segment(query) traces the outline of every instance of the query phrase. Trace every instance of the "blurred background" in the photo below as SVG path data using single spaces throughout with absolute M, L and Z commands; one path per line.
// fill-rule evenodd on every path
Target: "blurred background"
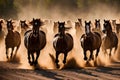
M 119 10 L 120 4 L 120 0 L 0 0 L 0 18 L 3 18 L 7 19 L 11 18 L 15 19 L 24 18 L 29 19 L 34 17 L 47 18 L 47 19 L 52 18 L 58 18 L 56 19 L 63 17 L 68 19 L 69 18 L 81 17 L 86 18 L 101 18 L 101 16 L 105 18 L 112 18 L 110 17 L 118 18 L 120 15 L 119 16 L 120 8 Z M 109 15 L 111 16 L 108 16 Z

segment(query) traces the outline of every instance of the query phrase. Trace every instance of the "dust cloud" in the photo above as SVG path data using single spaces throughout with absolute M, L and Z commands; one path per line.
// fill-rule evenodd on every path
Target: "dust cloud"
M 49 25 L 44 25 L 43 27 L 47 30 L 46 35 L 47 39 L 47 43 L 45 47 L 40 53 L 39 60 L 38 59 L 39 65 L 40 67 L 46 69 L 55 69 L 56 67 L 54 62 L 55 60 L 55 51 L 53 47 L 53 40 L 55 33 L 54 35 L 53 28 L 53 22 L 56 21 L 64 21 L 71 20 L 73 25 L 71 30 L 68 32 L 73 36 L 74 40 L 74 48 L 68 53 L 67 60 L 67 64 L 63 67 L 79 68 L 84 67 L 86 66 L 86 62 L 83 60 L 84 54 L 83 56 L 83 51 L 81 47 L 80 41 L 80 37 L 77 37 L 75 33 L 76 32 L 74 26 L 74 22 L 77 21 L 77 18 L 82 18 L 83 22 L 83 26 L 84 24 L 84 20 L 91 20 L 94 24 L 94 20 L 97 19 L 101 19 L 101 24 L 103 24 L 103 19 L 119 19 L 120 15 L 114 7 L 105 5 L 106 4 L 100 4 L 94 5 L 90 7 L 82 12 L 78 9 L 71 11 L 68 7 L 68 11 L 66 8 L 65 10 L 60 8 L 60 6 L 55 5 L 55 6 L 50 9 L 50 10 L 41 5 L 40 6 L 36 5 L 36 6 L 32 4 L 27 4 L 27 5 L 23 7 L 21 6 L 18 15 L 18 19 L 21 20 L 27 20 L 29 21 L 33 19 L 31 18 L 40 18 L 44 20 L 49 19 L 47 20 L 52 20 L 52 23 Z M 27 51 L 24 45 L 24 38 L 22 35 L 22 42 L 20 48 L 18 52 L 17 57 L 19 57 L 21 66 L 19 66 L 20 68 L 35 69 L 29 65 L 28 62 L 27 55 Z M 105 56 L 105 53 L 104 55 L 101 49 L 99 55 L 99 56 L 97 60 L 97 65 L 100 66 L 105 66 L 110 64 L 111 62 L 111 61 L 108 56 Z M 6 62 L 5 47 L 4 40 L 1 44 L 0 49 L 1 52 L 0 53 L 1 57 L 0 58 L 1 61 L 5 60 Z M 118 46 L 118 49 L 115 55 L 115 58 L 113 55 L 112 59 L 115 60 L 118 58 L 120 59 L 120 57 L 118 57 L 120 50 Z M 60 55 L 59 61 L 61 62 L 58 64 L 62 65 L 63 55 Z M 91 65 L 94 66 L 94 62 L 90 62 Z M 80 35 L 81 36 L 83 33 Z M 95 54 L 95 51 L 94 52 Z

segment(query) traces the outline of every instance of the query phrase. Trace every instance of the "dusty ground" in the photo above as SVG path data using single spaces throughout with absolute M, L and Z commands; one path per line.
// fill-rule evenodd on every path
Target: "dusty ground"
M 53 69 L 55 70 L 48 69 L 50 70 L 39 69 L 35 70 L 29 69 L 24 69 L 17 67 L 22 64 L 12 63 L 4 62 L 0 62 L 0 80 L 54 80 L 52 79 L 59 80 L 64 80 L 62 79 L 69 80 L 119 80 L 120 76 L 120 62 L 115 62 L 112 64 L 105 67 L 91 67 L 81 68 L 65 69 L 59 70 Z

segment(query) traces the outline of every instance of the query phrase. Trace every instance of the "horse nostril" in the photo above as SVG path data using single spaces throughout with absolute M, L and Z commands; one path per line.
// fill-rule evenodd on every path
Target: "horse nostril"
M 105 33 L 105 30 L 102 30 L 103 33 Z

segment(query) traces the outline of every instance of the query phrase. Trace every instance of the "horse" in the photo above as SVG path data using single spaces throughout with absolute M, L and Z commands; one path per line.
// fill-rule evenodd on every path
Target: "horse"
M 92 29 L 92 31 L 97 32 L 102 36 L 103 35 L 100 22 L 100 19 L 96 20 L 98 19 L 95 19 L 95 28 Z
M 0 41 L 4 39 L 5 33 L 3 29 L 2 23 L 3 25 L 3 20 L 0 20 Z
M 53 45 L 54 48 L 56 52 L 56 58 L 55 62 L 58 69 L 59 67 L 58 61 L 59 62 L 58 58 L 60 53 L 63 53 L 64 54 L 64 58 L 63 62 L 65 65 L 66 61 L 66 58 L 68 54 L 68 52 L 70 52 L 72 50 L 74 42 L 73 44 L 73 36 L 72 38 L 71 34 L 67 33 L 64 32 L 72 27 L 65 27 L 65 22 L 58 22 L 58 33 L 54 36 Z
M 115 52 L 118 46 L 118 39 L 116 34 L 114 34 L 116 33 L 112 31 L 112 27 L 110 21 L 108 20 L 104 20 L 103 29 L 103 33 L 104 33 L 107 35 L 103 37 L 102 44 L 102 51 L 103 49 L 104 53 L 107 53 L 107 51 L 105 50 L 110 49 L 109 56 L 111 56 L 111 52 L 113 48 L 115 48 L 114 52 Z
M 115 30 L 118 35 L 120 31 L 120 23 L 116 23 L 116 20 L 112 20 L 112 24 L 114 28 L 114 30 Z
M 54 22 L 53 29 L 54 34 L 56 34 L 58 29 L 58 22 Z
M 32 25 L 32 30 L 28 30 L 24 35 L 24 44 L 27 50 L 28 57 L 28 61 L 31 66 L 34 65 L 36 66 L 38 64 L 38 60 L 40 53 L 41 50 L 45 47 L 46 43 L 46 36 L 45 32 L 44 32 L 38 29 L 43 25 L 43 21 L 42 23 L 41 19 L 34 19 L 34 17 L 31 23 Z M 34 55 L 35 57 L 34 53 L 36 53 L 36 58 L 34 61 Z M 32 60 L 31 62 L 31 58 L 32 56 Z
M 29 27 L 27 23 L 26 25 L 26 20 L 22 20 L 24 21 L 20 20 L 21 32 L 23 34 L 26 32 Z
M 75 24 L 76 36 L 79 37 L 81 32 L 82 32 L 82 28 L 79 22 L 75 22 Z
M 96 53 L 96 59 L 99 53 L 102 41 L 100 34 L 97 32 L 92 32 L 91 29 L 91 21 L 87 22 L 86 20 L 85 23 L 85 34 L 82 35 L 80 39 L 82 50 L 83 48 L 84 56 L 84 60 L 88 62 L 88 61 L 93 60 L 94 60 L 93 51 L 96 50 L 97 50 Z M 87 58 L 86 53 L 89 49 L 90 53 L 90 55 L 89 59 Z
M 82 19 L 80 18 L 78 18 L 79 23 L 81 27 L 83 27 L 82 23 Z
M 8 50 L 9 48 L 12 48 L 12 51 L 11 52 L 10 60 L 13 59 L 16 55 L 21 43 L 21 36 L 20 36 L 20 33 L 16 31 L 14 31 L 14 26 L 13 26 L 13 23 L 12 20 L 9 21 L 7 20 L 7 30 L 8 30 L 8 32 L 5 39 L 5 46 L 6 46 L 6 56 L 9 61 Z M 17 47 L 14 55 L 14 57 L 13 57 L 13 52 L 15 47 Z M 13 58 L 12 58 L 13 57 Z

